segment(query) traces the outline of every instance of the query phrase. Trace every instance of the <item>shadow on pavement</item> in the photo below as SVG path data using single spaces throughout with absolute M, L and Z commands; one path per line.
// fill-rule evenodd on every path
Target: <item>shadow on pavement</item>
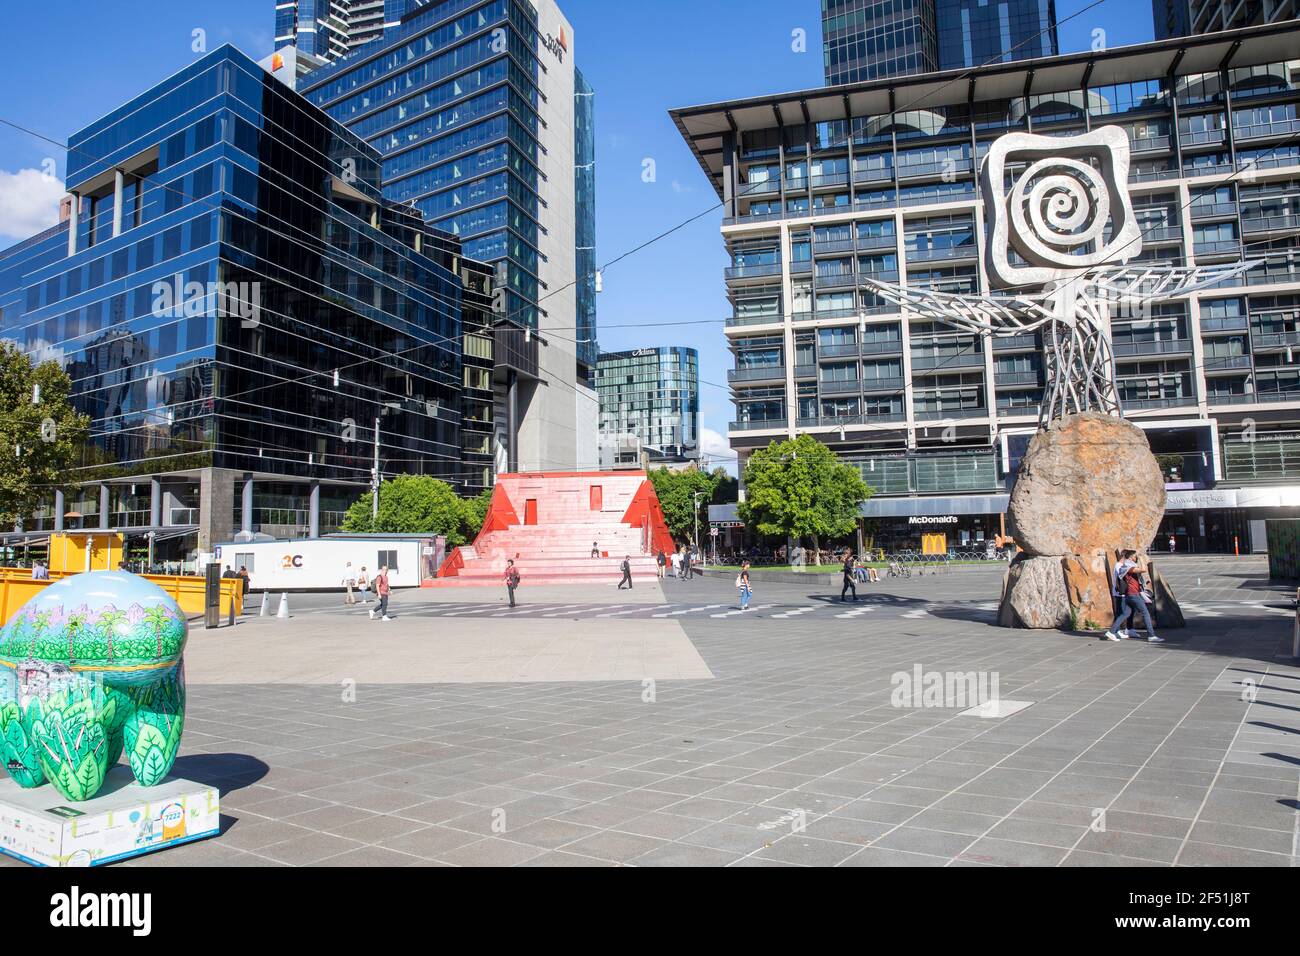
M 225 794 L 244 788 L 263 778 L 269 770 L 268 764 L 247 754 L 228 753 L 218 754 L 200 753 L 179 756 L 176 760 L 171 773 L 218 789 Z

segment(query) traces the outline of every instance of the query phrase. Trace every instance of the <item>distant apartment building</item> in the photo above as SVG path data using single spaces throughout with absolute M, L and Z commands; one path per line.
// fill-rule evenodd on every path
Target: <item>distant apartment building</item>
M 600 464 L 602 468 L 637 465 L 648 459 L 650 465 L 687 463 L 699 460 L 699 379 L 697 350 L 686 347 L 658 347 L 601 354 L 596 373 L 597 390 L 600 398 Z
M 1300 4 L 1295 0 L 1152 0 L 1154 35 L 1156 39 L 1186 36 L 1294 19 L 1300 16 Z
M 827 84 L 833 85 L 1056 55 L 1058 47 L 1054 0 L 837 0 L 821 0 L 825 74 Z
M 799 433 L 813 434 L 858 468 L 877 493 L 863 506 L 884 544 L 919 543 L 918 529 L 941 519 L 954 544 L 986 540 L 1000 531 L 1010 483 L 1036 423 L 1044 388 L 1044 346 L 1038 333 L 989 340 L 904 314 L 862 285 L 865 277 L 954 293 L 987 293 L 985 216 L 975 176 L 992 141 L 1011 131 L 1064 136 L 1114 123 L 1126 130 L 1133 154 L 1128 184 L 1144 235 L 1139 264 L 1198 264 L 1258 260 L 1240 279 L 1162 304 L 1148 320 L 1116 317 L 1109 326 L 1125 417 L 1144 429 L 1166 475 L 1169 498 L 1160 540 L 1174 534 L 1179 551 L 1261 549 L 1264 518 L 1300 512 L 1300 21 L 1237 30 L 975 69 L 749 98 L 675 110 L 671 114 L 725 206 L 722 233 L 729 255 L 723 279 L 732 310 L 724 332 L 736 366 L 727 374 L 737 412 L 728 435 L 742 467 L 754 449 Z

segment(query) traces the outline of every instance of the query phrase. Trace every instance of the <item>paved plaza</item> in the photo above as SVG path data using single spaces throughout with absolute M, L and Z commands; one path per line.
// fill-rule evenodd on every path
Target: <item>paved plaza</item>
M 739 614 L 730 574 L 638 584 L 633 593 L 609 585 L 520 589 L 520 608 L 509 610 L 502 590 L 445 589 L 395 594 L 392 621 L 378 623 L 333 595 L 291 595 L 292 619 L 248 616 L 234 628 L 193 629 L 187 656 L 189 720 L 176 773 L 222 788 L 223 831 L 219 837 L 130 861 L 127 865 L 986 865 L 1295 865 L 1300 802 L 1300 670 L 1290 660 L 1293 591 L 1269 585 L 1262 559 L 1178 557 L 1160 564 L 1186 607 L 1189 625 L 1160 646 L 1052 632 L 1009 631 L 992 626 L 1003 566 L 974 567 L 860 586 L 858 604 L 839 602 L 839 575 L 787 584 L 757 582 L 752 611 Z M 1000 700 L 1028 705 L 1002 718 L 971 715 L 969 700 L 899 707 L 898 687 L 910 675 L 968 673 L 996 678 Z

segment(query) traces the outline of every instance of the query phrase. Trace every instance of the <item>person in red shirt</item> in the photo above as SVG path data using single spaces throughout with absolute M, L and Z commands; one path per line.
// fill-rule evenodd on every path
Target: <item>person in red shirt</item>
M 1135 563 L 1125 569 L 1118 578 L 1117 582 L 1121 603 L 1120 611 L 1111 628 L 1104 634 L 1107 641 L 1117 641 L 1123 639 L 1120 635 L 1126 622 L 1137 612 L 1141 614 L 1150 643 L 1161 643 L 1165 641 L 1156 635 L 1143 586 L 1145 572 L 1141 566 Z
M 514 561 L 512 559 L 507 561 L 503 577 L 503 582 L 507 588 L 509 599 L 509 607 L 516 607 L 515 591 L 519 583 L 520 577 L 518 572 L 514 565 Z
M 378 598 L 378 607 L 369 611 L 370 618 L 374 619 L 377 611 L 382 621 L 390 621 L 391 619 L 387 612 L 390 594 L 390 589 L 387 566 L 381 566 L 373 580 L 375 591 Z

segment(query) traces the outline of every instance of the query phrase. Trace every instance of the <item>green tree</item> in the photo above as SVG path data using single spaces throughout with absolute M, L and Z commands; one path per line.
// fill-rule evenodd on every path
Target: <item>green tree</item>
M 870 497 L 872 490 L 863 480 L 858 470 L 840 461 L 826 445 L 809 435 L 804 434 L 754 452 L 749 458 L 744 471 L 746 499 L 737 506 L 741 520 L 761 534 L 792 537 L 801 542 L 804 537 L 811 537 L 818 564 L 821 539 L 844 536 L 854 531 L 861 503 Z
M 463 532 L 468 540 L 473 540 L 480 532 L 490 506 L 493 490 L 489 487 L 476 496 L 463 499 L 464 515 Z
M 714 480 L 715 485 L 711 504 L 727 504 L 738 502 L 739 479 L 733 477 L 725 468 L 718 466 L 710 473 Z
M 467 542 L 465 531 L 469 508 L 448 483 L 428 476 L 401 475 L 381 483 L 377 517 L 371 520 L 372 498 L 369 492 L 362 495 L 346 512 L 341 529 L 348 532 L 375 533 L 430 534 L 444 535 L 450 547 Z
M 5 409 L 0 419 L 0 526 L 10 530 L 16 522 L 33 514 L 41 502 L 51 494 L 50 488 L 66 482 L 68 472 L 79 463 L 89 429 L 89 418 L 76 412 L 69 401 L 71 379 L 57 362 L 49 361 L 34 365 L 14 343 L 6 341 L 0 344 L 0 408 Z
M 716 481 L 715 476 L 694 468 L 674 472 L 665 467 L 648 471 L 665 517 L 665 521 L 674 538 L 685 538 L 695 543 L 694 536 L 697 525 L 696 517 L 698 504 L 700 525 L 707 526 L 707 505 L 713 498 Z

